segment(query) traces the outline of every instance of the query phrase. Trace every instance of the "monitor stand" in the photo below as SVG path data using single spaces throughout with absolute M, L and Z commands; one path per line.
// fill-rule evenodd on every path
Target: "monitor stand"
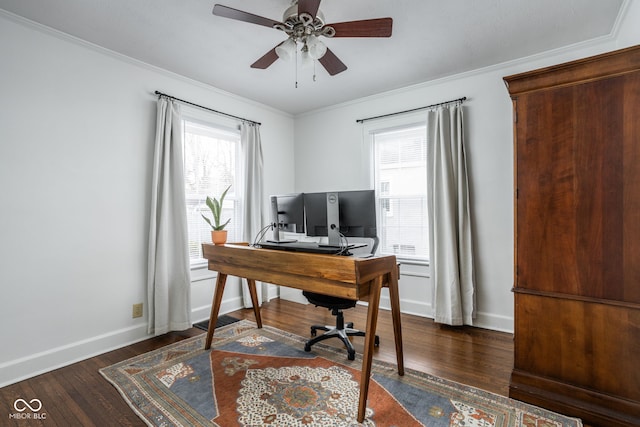
M 339 227 L 339 197 L 337 192 L 331 192 L 326 194 L 327 218 L 327 229 L 328 243 L 325 247 L 341 247 L 341 239 Z
M 267 241 L 270 243 L 292 243 L 298 240 L 292 239 L 280 239 L 280 228 L 278 222 L 279 217 L 278 216 L 278 210 L 277 197 L 272 195 L 270 202 L 271 202 L 271 215 L 273 223 L 271 224 L 273 232 L 273 239 Z
M 282 243 L 293 243 L 298 241 L 295 239 L 282 239 L 280 236 L 280 230 L 277 223 L 272 225 L 273 233 L 273 238 L 268 240 L 266 242 L 279 244 Z

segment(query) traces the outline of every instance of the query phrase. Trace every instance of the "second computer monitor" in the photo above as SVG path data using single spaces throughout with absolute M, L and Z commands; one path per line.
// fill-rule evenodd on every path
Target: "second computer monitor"
M 295 233 L 305 233 L 304 204 L 304 198 L 302 193 L 294 194 L 271 196 L 270 200 L 271 204 L 271 222 L 273 230 L 273 237 L 272 241 L 277 242 L 289 242 L 294 240 L 287 239 L 285 240 L 280 238 L 280 231 Z
M 331 245 L 331 226 L 337 227 L 335 231 L 346 237 L 352 237 L 377 238 L 375 190 L 358 190 L 356 191 L 327 192 L 317 193 L 305 193 L 304 198 L 306 221 L 306 231 L 308 236 L 329 236 Z M 332 206 L 334 198 L 337 198 L 337 206 Z M 337 225 L 334 215 L 337 214 Z M 334 212 L 336 207 L 338 212 Z M 329 217 L 333 220 L 328 221 Z

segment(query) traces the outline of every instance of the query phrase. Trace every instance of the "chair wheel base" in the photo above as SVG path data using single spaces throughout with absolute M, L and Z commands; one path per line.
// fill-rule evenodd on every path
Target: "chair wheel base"
M 363 331 L 355 330 L 353 322 L 345 322 L 342 311 L 335 309 L 333 314 L 336 316 L 336 326 L 328 325 L 312 325 L 310 328 L 310 334 L 312 338 L 305 343 L 304 348 L 304 352 L 310 352 L 312 346 L 316 343 L 329 338 L 339 338 L 343 343 L 347 351 L 348 360 L 354 361 L 356 352 L 350 340 L 350 337 L 355 336 L 365 337 L 365 332 Z M 376 334 L 374 341 L 374 346 L 379 348 L 380 342 L 379 338 Z M 317 331 L 320 330 L 326 332 L 318 337 Z

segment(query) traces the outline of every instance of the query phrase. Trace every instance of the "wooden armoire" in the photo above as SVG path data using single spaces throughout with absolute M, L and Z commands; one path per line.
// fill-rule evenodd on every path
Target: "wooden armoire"
M 583 419 L 585 423 L 594 426 L 640 426 L 640 45 L 588 58 L 503 78 L 513 102 L 515 187 L 515 284 L 514 367 L 510 382 L 510 397 Z

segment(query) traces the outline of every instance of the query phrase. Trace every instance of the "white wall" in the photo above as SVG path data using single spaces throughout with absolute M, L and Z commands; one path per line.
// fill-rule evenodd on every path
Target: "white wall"
M 475 232 L 475 248 L 477 299 L 477 325 L 496 330 L 513 331 L 513 297 L 511 291 L 513 284 L 513 145 L 511 101 L 502 79 L 506 76 L 593 55 L 640 43 L 640 2 L 628 2 L 617 29 L 611 36 L 566 49 L 495 66 L 362 99 L 308 113 L 296 118 L 295 126 L 296 144 L 296 192 L 370 188 L 370 178 L 367 166 L 366 126 L 355 123 L 358 119 L 411 109 L 466 96 L 465 108 L 466 144 Z M 431 301 L 432 285 L 427 266 L 404 264 L 401 268 L 400 293 L 402 310 L 431 318 Z
M 153 68 L 0 13 L 0 325 L 0 386 L 147 337 L 146 276 L 149 194 L 156 111 L 156 90 L 263 123 L 261 128 L 266 173 L 265 192 L 293 191 L 293 170 L 280 166 L 293 160 L 293 118 L 284 113 Z M 208 310 L 212 298 L 213 279 L 200 281 L 198 272 L 194 273 L 193 294 L 194 320 Z M 228 286 L 223 311 L 240 307 L 239 289 Z M 145 302 L 144 318 L 132 319 L 132 303 Z

